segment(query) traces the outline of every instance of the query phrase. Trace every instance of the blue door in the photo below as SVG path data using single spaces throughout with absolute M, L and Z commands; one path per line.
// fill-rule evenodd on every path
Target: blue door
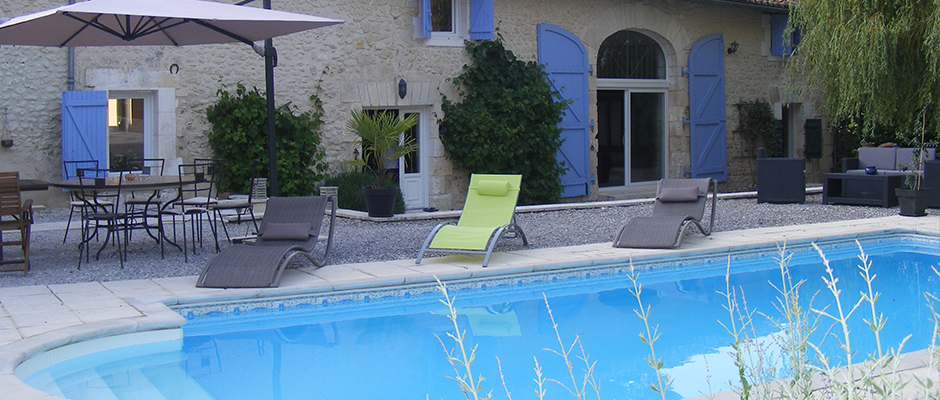
M 694 44 L 690 52 L 688 72 L 689 78 L 689 95 L 691 171 L 691 178 L 705 178 L 710 177 L 720 182 L 727 181 L 726 116 L 724 77 L 724 49 L 722 34 L 714 34 L 705 37 Z
M 561 197 L 574 197 L 587 195 L 592 177 L 589 167 L 589 157 L 590 129 L 588 102 L 588 76 L 590 68 L 585 47 L 577 37 L 564 29 L 550 24 L 538 24 L 538 61 L 543 65 L 554 90 L 559 92 L 563 101 L 569 102 L 560 125 L 562 142 L 556 158 L 563 162 L 567 170 L 561 178 L 563 189 Z
M 67 91 L 62 94 L 62 161 L 97 160 L 102 168 L 108 165 L 107 119 L 108 101 L 107 91 Z M 63 169 L 63 177 L 66 176 Z

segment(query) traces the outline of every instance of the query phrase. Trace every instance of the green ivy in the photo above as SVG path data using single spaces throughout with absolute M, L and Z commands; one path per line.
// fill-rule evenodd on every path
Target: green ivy
M 547 75 L 537 63 L 520 61 L 504 45 L 499 35 L 496 40 L 465 43 L 472 62 L 463 67 L 463 72 L 451 81 L 458 87 L 461 100 L 454 103 L 444 95 L 442 105 L 441 138 L 444 148 L 456 166 L 472 173 L 489 173 L 522 174 L 523 180 L 519 200 L 520 204 L 541 204 L 558 202 L 562 189 L 560 177 L 566 169 L 555 157 L 561 144 L 559 123 L 566 105 L 547 80 Z
M 768 156 L 775 157 L 783 157 L 783 139 L 778 131 L 776 127 L 774 115 L 769 102 L 761 100 L 742 101 L 736 104 L 739 114 L 738 127 L 736 132 L 741 133 L 750 143 L 755 143 L 759 140 L 762 141 Z
M 209 144 L 216 158 L 225 159 L 220 172 L 225 178 L 220 184 L 219 191 L 247 193 L 252 169 L 257 167 L 257 177 L 268 177 L 268 141 L 265 127 L 266 115 L 266 98 L 257 88 L 249 90 L 239 82 L 234 93 L 227 91 L 224 86 L 217 91 L 218 102 L 207 109 L 207 117 L 212 127 L 208 134 Z M 293 109 L 286 107 L 276 108 L 275 119 L 278 189 L 279 196 L 300 196 L 313 194 L 315 182 L 322 180 L 327 167 L 323 161 L 324 153 L 319 147 L 321 139 L 322 113 L 321 102 L 315 94 L 309 98 L 313 105 L 313 110 L 295 114 Z

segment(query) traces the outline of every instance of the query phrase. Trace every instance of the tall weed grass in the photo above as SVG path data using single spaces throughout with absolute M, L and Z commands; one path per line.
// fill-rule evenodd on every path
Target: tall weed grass
M 876 306 L 881 296 L 875 289 L 872 262 L 858 241 L 858 272 L 866 285 L 856 302 L 847 304 L 837 275 L 822 249 L 813 244 L 825 268 L 822 278 L 826 289 L 811 295 L 809 302 L 803 302 L 801 290 L 805 280 L 794 281 L 789 266 L 792 256 L 782 244 L 775 259 L 780 273 L 778 282 L 768 282 L 777 295 L 774 304 L 776 316 L 749 309 L 743 288 L 731 286 L 730 257 L 725 275 L 725 291 L 719 293 L 728 319 L 718 322 L 729 334 L 730 356 L 737 371 L 736 381 L 721 383 L 733 388 L 739 399 L 892 399 L 897 398 L 940 399 L 940 390 L 935 379 L 940 370 L 940 317 L 936 308 L 940 298 L 930 292 L 924 293 L 932 324 L 931 342 L 927 349 L 923 369 L 928 375 L 906 374 L 902 366 L 902 352 L 910 334 L 893 348 L 882 343 L 881 333 L 888 322 Z M 559 331 L 548 300 L 543 293 L 543 297 L 557 340 L 556 347 L 543 349 L 548 353 L 562 359 L 569 375 L 559 379 L 544 376 L 538 356 L 534 356 L 535 398 L 544 399 L 551 388 L 557 388 L 578 400 L 593 398 L 602 399 L 601 384 L 594 375 L 597 364 L 586 351 L 580 336 L 565 340 Z M 484 376 L 472 373 L 477 347 L 467 348 L 466 332 L 458 327 L 455 300 L 444 283 L 438 280 L 438 287 L 444 297 L 441 301 L 449 310 L 448 316 L 455 331 L 446 333 L 447 339 L 437 337 L 454 372 L 453 379 L 467 399 L 490 400 L 494 393 L 483 388 Z M 656 378 L 649 385 L 651 390 L 664 400 L 668 397 L 674 380 L 663 371 L 664 365 L 656 350 L 656 342 L 664 334 L 654 322 L 654 310 L 643 302 L 641 278 L 631 262 L 628 277 L 632 286 L 629 291 L 638 303 L 633 313 L 643 322 L 643 331 L 638 333 L 639 339 L 650 348 L 645 360 Z M 862 356 L 853 346 L 849 319 L 856 313 L 865 313 L 863 320 L 874 339 L 876 349 Z M 758 339 L 754 320 L 765 319 L 779 331 L 772 344 Z M 827 354 L 823 347 L 811 338 L 818 331 L 825 338 L 838 340 L 838 354 Z M 502 367 L 497 356 L 501 385 L 506 398 L 512 400 L 512 391 L 507 387 Z M 831 300 L 828 306 L 817 308 L 812 305 L 825 297 Z M 706 397 L 715 398 L 716 393 L 703 393 Z M 933 266 L 933 273 L 940 277 L 940 272 Z

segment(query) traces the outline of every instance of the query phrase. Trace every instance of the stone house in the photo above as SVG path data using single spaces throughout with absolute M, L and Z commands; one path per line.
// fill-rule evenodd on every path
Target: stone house
M 279 55 L 275 76 L 277 103 L 308 110 L 307 97 L 316 93 L 324 104 L 323 143 L 331 170 L 337 171 L 354 155 L 353 136 L 344 131 L 350 109 L 388 109 L 420 114 L 416 135 L 421 146 L 416 165 L 400 172 L 402 185 L 409 207 L 461 208 L 468 174 L 454 169 L 437 138 L 442 96 L 456 93 L 448 79 L 457 76 L 468 59 L 463 46 L 464 40 L 490 39 L 498 32 L 518 58 L 544 63 L 557 89 L 571 102 L 563 123 L 565 142 L 562 154 L 570 168 L 564 179 L 566 201 L 617 197 L 630 189 L 650 187 L 663 177 L 713 176 L 728 190 L 755 187 L 755 146 L 736 133 L 738 101 L 759 99 L 772 103 L 786 141 L 786 156 L 807 157 L 808 180 L 818 182 L 831 165 L 832 140 L 822 132 L 816 98 L 790 95 L 783 77 L 789 42 L 783 40 L 788 0 L 345 0 L 341 1 L 275 0 L 275 9 L 341 19 L 346 23 L 273 39 Z M 133 141 L 137 154 L 168 159 L 168 171 L 174 171 L 173 160 L 211 156 L 204 133 L 208 131 L 205 113 L 220 87 L 264 86 L 264 61 L 243 44 L 178 47 L 81 47 L 72 49 L 0 45 L 0 111 L 7 109 L 7 121 L 0 133 L 14 139 L 13 147 L 0 149 L 1 170 L 19 170 L 22 177 L 55 180 L 61 178 L 63 91 L 102 91 L 109 100 L 109 152 L 129 151 L 119 146 Z M 0 1 L 0 17 L 10 17 L 66 4 L 66 0 Z M 29 194 L 49 206 L 64 204 L 62 192 Z

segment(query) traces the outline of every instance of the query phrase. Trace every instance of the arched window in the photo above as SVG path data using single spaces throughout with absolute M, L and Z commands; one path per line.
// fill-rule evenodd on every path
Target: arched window
M 665 57 L 662 49 L 656 41 L 646 35 L 633 31 L 623 30 L 610 35 L 601 45 L 598 54 L 598 78 L 643 79 L 666 79 Z

